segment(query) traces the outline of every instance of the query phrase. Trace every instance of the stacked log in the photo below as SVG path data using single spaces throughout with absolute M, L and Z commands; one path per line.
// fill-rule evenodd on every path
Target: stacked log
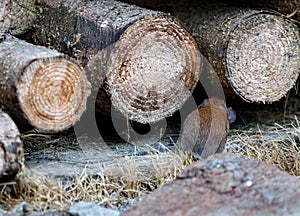
M 33 26 L 37 18 L 37 14 L 35 10 L 35 0 L 2 0 L 0 3 L 0 39 L 4 36 L 3 32 L 4 33 L 8 32 L 13 35 L 19 35 L 23 34 L 29 29 Z
M 54 50 L 39 46 L 36 46 L 15 38 L 11 36 L 7 36 L 5 40 L 0 43 L 0 104 L 11 116 L 17 122 L 25 127 L 32 126 L 42 131 L 51 132 L 55 132 L 65 130 L 79 120 L 86 107 L 86 103 L 89 92 L 89 84 L 83 69 L 73 60 Z
M 297 19 L 299 22 L 300 20 L 300 2 L 297 0 L 278 0 L 274 2 L 275 1 L 268 0 L 265 0 L 261 1 L 252 1 L 252 7 L 257 7 L 270 8 L 278 11 L 285 14 L 285 15 L 290 18 Z
M 286 16 L 293 19 L 300 21 L 300 1 L 298 0 L 259 0 L 261 1 L 253 0 L 238 0 L 240 1 L 234 0 L 227 0 L 226 2 L 229 4 L 240 6 L 245 6 L 253 8 L 268 9 L 272 9 L 284 14 Z
M 202 5 L 208 2 L 212 3 L 212 2 L 216 3 L 227 4 L 237 6 L 249 7 L 255 9 L 272 9 L 282 13 L 287 16 L 299 20 L 300 18 L 300 2 L 297 0 L 259 0 L 209 0 L 211 1 L 205 0 L 180 0 L 176 1 L 166 0 L 162 1 L 156 0 L 120 0 L 123 2 L 134 4 L 139 6 L 148 8 L 157 9 L 170 10 L 171 8 L 189 5 L 190 6 L 197 6 Z
M 9 28 L 10 22 L 11 21 L 7 18 L 8 16 L 8 0 L 2 0 L 0 3 L 0 40 L 2 40 L 5 36 L 5 35 L 7 32 Z
M 88 79 L 92 82 L 95 93 L 99 89 L 102 81 L 106 75 L 106 88 L 113 106 L 128 118 L 142 123 L 155 122 L 170 115 L 181 107 L 190 94 L 196 84 L 201 64 L 200 54 L 196 42 L 177 20 L 166 14 L 115 1 L 78 1 L 70 0 L 64 1 L 40 0 L 40 5 L 43 9 L 42 22 L 34 37 L 36 43 L 51 46 L 58 50 L 77 57 L 84 65 L 102 49 L 110 50 L 106 54 L 107 65 L 93 68 L 99 68 L 88 72 Z M 103 60 L 97 61 L 102 64 Z
M 170 0 L 163 0 L 165 1 L 157 0 L 122 0 L 120 1 L 125 2 L 127 3 L 136 5 L 142 7 L 153 9 L 167 9 L 170 5 L 171 4 Z
M 24 161 L 23 146 L 20 136 L 19 130 L 8 114 L 5 113 L 0 110 L 0 147 L 1 145 L 0 152 L 0 182 L 8 181 L 14 178 L 19 171 L 20 173 Z
M 183 21 L 197 41 L 201 51 L 211 64 L 219 77 L 225 92 L 227 96 L 232 97 L 241 98 L 249 102 L 260 102 L 265 103 L 277 101 L 287 94 L 296 82 L 299 73 L 300 63 L 300 41 L 299 31 L 296 25 L 293 21 L 278 13 L 264 10 L 254 10 L 243 8 L 230 7 L 225 5 L 220 6 L 212 5 L 190 8 L 177 8 L 174 12 L 175 16 Z

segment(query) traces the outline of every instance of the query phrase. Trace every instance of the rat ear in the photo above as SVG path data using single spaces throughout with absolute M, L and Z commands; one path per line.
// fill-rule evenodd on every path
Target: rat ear
M 200 107 L 206 107 L 208 104 L 208 99 L 205 99 L 200 105 Z
M 228 107 L 227 113 L 228 117 L 228 120 L 230 124 L 234 122 L 235 122 L 236 118 L 236 114 L 235 110 L 231 107 Z

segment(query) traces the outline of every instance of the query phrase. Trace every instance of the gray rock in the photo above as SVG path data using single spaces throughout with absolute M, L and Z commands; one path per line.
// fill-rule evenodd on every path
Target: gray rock
M 70 207 L 70 208 L 68 213 L 73 216 L 119 216 L 119 211 L 102 207 L 92 202 L 79 202 Z
M 2 209 L 0 209 L 0 215 L 3 216 L 13 216 L 13 214 L 9 212 Z
M 219 216 L 232 216 L 247 215 L 251 216 L 264 215 L 300 215 L 300 183 L 299 179 L 281 171 L 274 166 L 254 159 L 243 156 L 231 154 L 217 154 L 211 156 L 205 160 L 196 162 L 185 169 L 172 183 L 166 184 L 147 196 L 139 203 L 135 206 L 122 213 L 122 216 L 153 216 L 157 215 L 172 216 L 179 216 L 183 215 L 188 216 L 200 215 Z
M 0 216 L 70 216 L 70 214 L 69 214 L 65 211 L 55 209 L 51 209 L 43 211 L 31 211 L 31 208 L 29 204 L 24 202 L 23 202 L 20 204 L 15 208 L 9 211 L 6 211 L 0 208 Z M 25 211 L 23 210 L 27 208 L 30 207 L 30 211 Z

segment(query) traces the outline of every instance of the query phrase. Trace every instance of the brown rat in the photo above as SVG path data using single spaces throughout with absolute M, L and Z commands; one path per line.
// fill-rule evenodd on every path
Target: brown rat
M 196 158 L 205 158 L 210 155 L 215 153 L 219 153 L 223 151 L 225 147 L 226 137 L 229 130 L 229 124 L 235 121 L 236 116 L 235 112 L 231 107 L 227 108 L 225 101 L 219 98 L 213 97 L 202 101 L 204 102 L 197 107 L 199 108 L 195 110 L 188 115 L 184 123 L 180 146 L 183 151 L 191 153 Z

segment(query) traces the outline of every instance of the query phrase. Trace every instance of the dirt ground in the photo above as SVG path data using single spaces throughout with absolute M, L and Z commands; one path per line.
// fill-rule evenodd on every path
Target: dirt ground
M 180 131 L 180 121 L 176 117 L 168 119 L 168 128 L 159 141 L 151 145 L 133 145 L 106 131 L 102 132 L 103 140 L 84 136 L 76 137 L 74 131 L 70 130 L 61 134 L 42 134 L 30 131 L 22 135 L 25 151 L 25 169 L 16 181 L 2 186 L 1 203 L 4 208 L 13 208 L 23 201 L 28 202 L 34 210 L 57 209 L 65 209 L 73 203 L 83 200 L 89 200 L 104 206 L 122 210 L 127 208 L 144 196 L 154 190 L 160 185 L 170 182 L 183 168 L 192 162 L 191 158 L 179 151 L 176 145 L 177 138 Z M 287 99 L 283 99 L 276 103 L 265 105 L 259 105 L 228 101 L 229 105 L 237 111 L 237 121 L 231 125 L 231 129 L 227 139 L 226 151 L 230 152 L 239 153 L 260 159 L 275 164 L 281 169 L 293 175 L 300 175 L 299 141 L 300 135 L 300 125 L 298 121 L 300 114 L 300 96 L 293 94 Z M 142 132 L 144 127 L 138 127 Z
M 113 166 L 119 166 L 120 162 L 120 158 L 135 157 L 139 160 L 144 157 L 152 153 L 163 152 L 167 149 L 173 151 L 177 148 L 176 144 L 181 128 L 181 124 L 176 117 L 168 119 L 168 128 L 162 136 L 160 141 L 149 146 L 143 145 L 136 145 L 129 143 L 113 133 L 107 133 L 108 129 L 102 133 L 104 139 L 92 138 L 85 136 L 76 137 L 74 131 L 70 130 L 62 134 L 48 135 L 29 132 L 23 135 L 23 141 L 24 141 L 26 165 L 31 168 L 46 175 L 57 177 L 68 175 L 72 175 L 79 172 L 85 168 L 90 167 L 91 173 L 98 172 L 89 165 L 101 163 L 104 167 L 108 165 Z M 274 128 L 282 126 L 289 125 L 297 120 L 300 115 L 300 95 L 292 95 L 287 99 L 285 98 L 278 102 L 271 104 L 249 104 L 241 102 L 227 102 L 236 110 L 237 116 L 237 121 L 231 125 L 231 131 L 228 137 L 229 142 L 234 142 L 235 134 L 243 132 L 260 133 L 265 130 L 265 138 L 270 139 L 278 137 L 283 137 L 290 134 L 284 131 L 274 133 Z M 227 142 L 227 151 L 233 151 L 231 144 Z M 65 172 L 61 175 L 61 167 L 64 167 Z

